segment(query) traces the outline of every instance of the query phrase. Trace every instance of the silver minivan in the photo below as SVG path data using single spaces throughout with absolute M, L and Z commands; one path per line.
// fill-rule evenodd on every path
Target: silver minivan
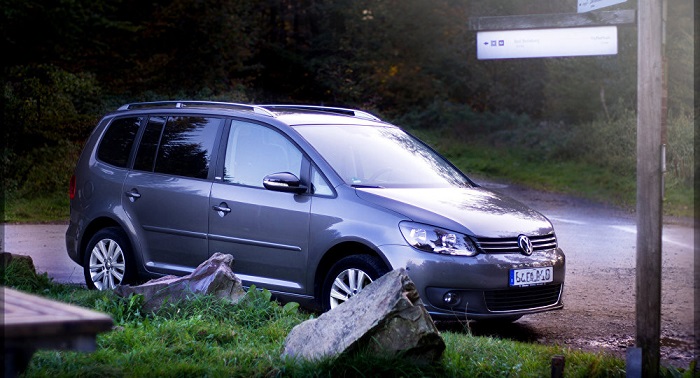
M 405 131 L 366 112 L 351 109 L 294 105 L 253 105 L 198 101 L 166 101 L 128 104 L 105 116 L 93 131 L 76 166 L 70 189 L 71 214 L 66 239 L 68 255 L 83 267 L 87 286 L 102 290 L 169 274 L 186 275 L 216 252 L 234 255 L 234 272 L 245 284 L 267 289 L 282 301 L 295 301 L 308 308 L 324 311 L 336 306 L 391 269 L 405 268 L 433 318 L 514 320 L 526 314 L 561 309 L 565 274 L 565 258 L 550 222 L 543 215 L 514 200 L 480 187 L 434 150 Z

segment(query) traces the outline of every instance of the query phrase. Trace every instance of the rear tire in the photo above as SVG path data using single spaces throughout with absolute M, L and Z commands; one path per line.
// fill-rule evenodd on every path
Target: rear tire
M 135 281 L 136 273 L 132 250 L 129 240 L 124 231 L 116 227 L 110 227 L 98 231 L 91 239 L 84 254 L 83 267 L 86 284 L 89 289 L 106 290 L 112 290 L 119 285 L 131 283 Z
M 383 262 L 379 259 L 373 256 L 367 255 L 352 255 L 344 258 L 335 263 L 329 271 L 324 281 L 322 289 L 322 302 L 323 310 L 327 311 L 339 305 L 358 293 L 365 287 L 380 277 L 388 272 L 388 270 Z

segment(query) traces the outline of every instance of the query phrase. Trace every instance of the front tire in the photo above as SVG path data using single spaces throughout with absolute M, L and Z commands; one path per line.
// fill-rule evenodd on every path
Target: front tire
M 131 245 L 127 236 L 120 228 L 110 227 L 98 231 L 91 239 L 84 255 L 84 275 L 88 289 L 107 290 L 112 290 L 121 284 L 125 284 L 134 282 L 135 270 Z
M 382 261 L 373 256 L 367 255 L 352 255 L 344 258 L 335 263 L 329 271 L 324 281 L 322 293 L 322 303 L 324 312 L 330 310 L 343 303 L 358 293 L 365 287 L 380 277 L 388 272 L 388 270 Z

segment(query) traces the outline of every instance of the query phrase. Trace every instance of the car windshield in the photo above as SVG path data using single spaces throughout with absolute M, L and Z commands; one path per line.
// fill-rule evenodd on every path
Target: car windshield
M 340 125 L 303 125 L 294 128 L 315 148 L 343 179 L 349 185 L 357 187 L 406 188 L 437 188 L 470 186 L 469 180 L 442 157 L 418 140 L 396 127 Z

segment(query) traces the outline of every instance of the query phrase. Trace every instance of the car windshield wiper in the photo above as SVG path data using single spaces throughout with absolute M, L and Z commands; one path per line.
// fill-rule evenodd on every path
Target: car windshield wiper
M 368 185 L 358 184 L 354 184 L 350 186 L 354 188 L 379 188 L 383 189 L 385 187 L 374 185 Z

